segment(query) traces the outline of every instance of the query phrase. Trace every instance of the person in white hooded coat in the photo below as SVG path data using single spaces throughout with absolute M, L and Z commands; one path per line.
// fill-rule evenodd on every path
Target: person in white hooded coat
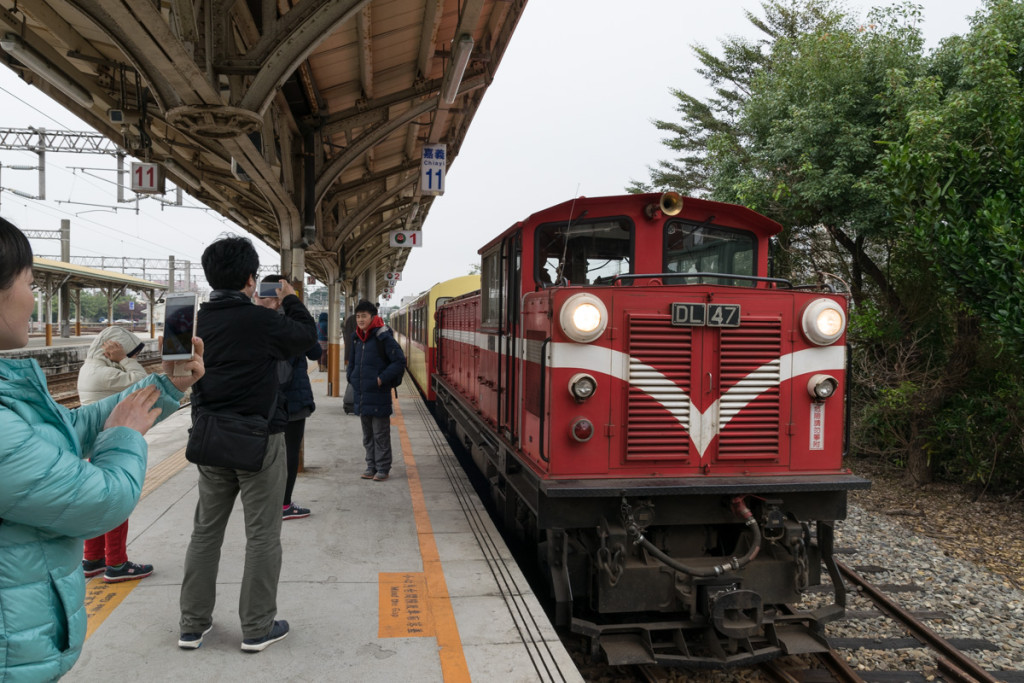
M 113 326 L 102 330 L 88 350 L 86 359 L 79 372 L 78 383 L 78 391 L 82 405 L 87 405 L 119 392 L 147 376 L 147 372 L 135 357 L 144 349 L 144 344 L 137 336 L 121 327 Z
M 91 345 L 78 375 L 78 391 L 82 405 L 90 404 L 122 391 L 148 376 L 147 372 L 135 357 L 145 348 L 143 342 L 134 334 L 120 327 L 114 326 L 102 330 Z M 141 579 L 153 574 L 153 565 L 128 562 L 126 546 L 128 529 L 128 519 L 121 524 L 102 535 L 85 541 L 82 565 L 86 577 L 91 577 L 102 573 L 104 582 L 110 583 Z

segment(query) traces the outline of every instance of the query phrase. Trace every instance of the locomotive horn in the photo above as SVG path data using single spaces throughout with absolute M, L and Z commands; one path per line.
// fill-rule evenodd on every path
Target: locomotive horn
M 683 197 L 677 192 L 670 191 L 662 194 L 659 204 L 661 210 L 665 215 L 674 216 L 681 212 L 683 205 Z
M 683 207 L 683 197 L 677 192 L 670 191 L 662 194 L 658 204 L 648 204 L 645 208 L 645 213 L 649 219 L 656 219 L 665 216 L 674 216 L 680 213 Z

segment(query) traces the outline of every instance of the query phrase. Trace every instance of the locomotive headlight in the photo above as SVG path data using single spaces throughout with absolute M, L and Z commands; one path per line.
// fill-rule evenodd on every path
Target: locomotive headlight
M 569 389 L 570 393 L 576 402 L 581 403 L 588 399 L 595 393 L 597 386 L 596 380 L 590 375 L 583 373 L 577 373 L 569 380 Z
M 583 343 L 594 341 L 603 333 L 607 326 L 608 314 L 604 303 L 594 295 L 586 293 L 579 293 L 569 297 L 565 302 L 560 313 L 560 323 L 565 334 L 575 341 Z
M 822 346 L 832 344 L 842 336 L 846 326 L 846 317 L 842 308 L 834 300 L 821 298 L 814 300 L 805 308 L 802 318 L 802 329 L 805 337 L 812 343 Z
M 838 388 L 838 381 L 834 378 L 828 375 L 820 374 L 815 374 L 809 379 L 807 389 L 811 397 L 817 401 L 822 401 L 832 396 Z

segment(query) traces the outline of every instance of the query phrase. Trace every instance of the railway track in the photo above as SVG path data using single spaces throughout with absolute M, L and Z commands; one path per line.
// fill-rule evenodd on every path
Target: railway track
M 71 372 L 55 374 L 47 376 L 47 384 L 49 392 L 56 402 L 70 409 L 78 407 L 80 403 L 77 387 L 78 370 Z M 152 355 L 140 358 L 140 363 L 149 373 L 158 372 L 161 367 L 161 361 L 158 355 Z
M 896 594 L 923 591 L 917 585 L 874 585 L 863 575 L 883 572 L 883 568 L 872 566 L 854 568 L 842 563 L 837 563 L 848 587 L 849 605 L 846 619 L 829 625 L 826 634 L 831 650 L 817 655 L 792 656 L 766 662 L 755 668 L 712 671 L 679 670 L 646 664 L 629 667 L 613 667 L 594 663 L 582 665 L 581 670 L 587 679 L 622 683 L 629 682 L 662 683 L 698 682 L 774 681 L 782 683 L 932 683 L 939 681 L 954 683 L 1024 683 L 1024 671 L 987 671 L 967 653 L 973 650 L 996 649 L 996 644 L 983 640 L 944 636 L 925 622 L 955 623 L 954 615 L 935 611 L 912 611 L 904 608 L 892 596 Z M 865 631 L 864 624 L 875 623 L 872 637 L 851 637 L 851 633 Z M 893 668 L 877 662 L 892 662 L 897 659 L 908 668 Z M 906 654 L 897 658 L 875 655 L 894 651 Z M 585 655 L 581 652 L 573 656 L 580 662 Z M 823 586 L 822 594 L 830 592 L 830 586 Z M 851 624 L 859 624 L 861 628 L 851 628 Z
M 808 683 L 855 682 L 884 683 L 892 681 L 919 682 L 942 681 L 962 683 L 1024 683 L 1024 672 L 986 671 L 967 651 L 998 648 L 996 644 L 983 640 L 945 637 L 925 622 L 953 622 L 952 614 L 929 611 L 911 611 L 901 606 L 892 594 L 924 590 L 916 585 L 875 586 L 863 574 L 882 572 L 882 568 L 873 566 L 854 568 L 838 561 L 838 567 L 851 592 L 851 603 L 868 600 L 871 609 L 848 609 L 845 621 L 830 625 L 826 634 L 831 650 L 819 655 L 768 662 L 760 668 L 768 680 Z M 847 637 L 844 623 L 882 620 L 874 630 L 878 634 L 873 637 Z M 878 661 L 893 661 L 892 657 L 874 657 L 872 652 L 899 651 L 907 654 L 898 660 L 916 668 L 895 669 L 874 665 Z

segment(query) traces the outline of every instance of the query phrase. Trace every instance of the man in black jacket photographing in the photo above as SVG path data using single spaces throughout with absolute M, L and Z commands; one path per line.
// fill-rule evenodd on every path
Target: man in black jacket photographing
M 239 606 L 244 652 L 258 652 L 288 635 L 288 621 L 278 620 L 276 598 L 281 565 L 281 501 L 285 491 L 286 467 L 284 431 L 287 421 L 276 370 L 278 361 L 301 354 L 317 342 L 315 322 L 286 280 L 281 280 L 278 295 L 284 315 L 251 303 L 257 285 L 258 255 L 249 238 L 230 236 L 216 240 L 203 252 L 202 263 L 207 280 L 214 289 L 208 302 L 202 304 L 197 319 L 197 333 L 206 343 L 206 376 L 193 387 L 193 421 L 199 411 L 267 417 L 270 435 L 262 463 L 256 470 L 208 465 L 198 465 L 198 498 L 193 531 L 186 556 L 180 599 L 181 610 L 179 648 L 196 650 L 212 627 L 220 553 L 225 530 L 236 496 L 241 495 L 247 543 Z

